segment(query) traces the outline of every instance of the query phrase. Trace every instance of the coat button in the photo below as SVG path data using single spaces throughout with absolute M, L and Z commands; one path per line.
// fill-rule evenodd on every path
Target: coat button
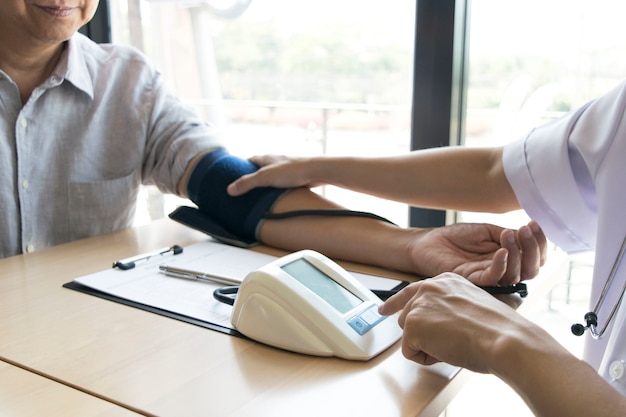
M 615 361 L 610 364 L 609 369 L 609 375 L 612 379 L 614 381 L 621 379 L 624 375 L 625 371 L 624 361 Z

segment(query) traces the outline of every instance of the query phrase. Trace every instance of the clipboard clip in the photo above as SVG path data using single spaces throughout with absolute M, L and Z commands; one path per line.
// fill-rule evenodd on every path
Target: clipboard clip
M 146 261 L 153 257 L 158 256 L 164 255 L 171 252 L 173 255 L 177 255 L 183 252 L 183 248 L 178 245 L 172 245 L 174 246 L 162 248 L 155 251 L 120 260 L 113 262 L 112 268 L 117 268 L 123 270 L 129 270 L 135 268 L 137 262 Z

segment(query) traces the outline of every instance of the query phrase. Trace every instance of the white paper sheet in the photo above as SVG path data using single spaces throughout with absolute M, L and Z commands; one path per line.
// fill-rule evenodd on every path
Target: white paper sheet
M 232 307 L 213 299 L 213 291 L 222 285 L 169 277 L 158 271 L 160 264 L 230 277 L 242 281 L 248 273 L 276 259 L 276 257 L 211 241 L 204 241 L 185 247 L 182 254 L 155 256 L 143 262 L 137 262 L 135 268 L 129 270 L 111 269 L 77 278 L 74 282 L 111 295 L 232 329 L 230 318 Z M 402 281 L 358 273 L 352 274 L 370 289 L 389 290 L 397 286 Z

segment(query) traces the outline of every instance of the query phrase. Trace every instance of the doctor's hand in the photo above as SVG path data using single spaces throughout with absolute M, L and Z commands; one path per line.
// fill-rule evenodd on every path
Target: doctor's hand
M 259 187 L 270 186 L 278 188 L 294 188 L 303 186 L 312 187 L 323 184 L 315 182 L 312 178 L 312 158 L 304 158 L 290 157 L 278 155 L 262 155 L 260 156 L 254 156 L 249 159 L 253 164 L 257 165 L 260 169 L 253 173 L 244 175 L 229 185 L 227 191 L 232 196 L 238 196 L 244 194 L 253 189 Z
M 593 367 L 574 356 L 541 327 L 529 321 L 505 304 L 460 276 L 450 273 L 446 273 L 436 277 L 411 284 L 379 306 L 379 312 L 384 315 L 400 312 L 398 322 L 403 329 L 402 342 L 402 352 L 405 357 L 420 364 L 429 365 L 440 361 L 481 373 L 490 373 L 500 378 L 518 393 L 536 417 L 569 416 L 622 417 L 626 408 L 626 398 L 603 379 Z
M 400 311 L 398 322 L 404 330 L 402 338 L 402 352 L 405 357 L 420 364 L 428 365 L 441 361 L 482 373 L 496 373 L 494 367 L 500 366 L 498 362 L 516 360 L 503 358 L 500 348 L 513 346 L 502 344 L 508 341 L 512 343 L 536 331 L 536 325 L 525 319 L 505 304 L 460 276 L 452 273 L 446 273 L 439 276 L 411 284 L 390 298 L 378 308 L 382 315 L 390 315 Z
M 522 227 L 517 231 L 502 228 L 498 226 L 487 224 L 459 223 L 439 228 L 425 229 L 420 238 L 412 242 L 410 257 L 415 265 L 414 269 L 424 276 L 430 277 L 446 272 L 453 272 L 466 278 L 471 282 L 480 286 L 507 286 L 535 277 L 545 262 L 547 250 L 547 240 L 538 224 L 532 220 L 528 225 Z

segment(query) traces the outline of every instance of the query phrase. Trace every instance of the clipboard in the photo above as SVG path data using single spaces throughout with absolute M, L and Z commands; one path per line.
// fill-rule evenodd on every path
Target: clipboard
M 80 277 L 63 285 L 63 287 L 135 308 L 233 336 L 249 339 L 234 328 L 230 321 L 232 306 L 217 301 L 213 296 L 213 291 L 222 285 L 170 277 L 159 272 L 159 266 L 164 265 L 174 266 L 226 276 L 242 281 L 248 273 L 259 268 L 278 258 L 255 251 L 208 240 L 185 247 L 183 252 L 175 256 L 151 257 L 128 270 L 113 268 Z M 367 286 L 385 290 L 394 290 L 408 284 L 405 281 L 352 272 L 356 278 L 362 280 Z
M 245 339 L 251 340 L 234 328 L 224 326 L 204 320 L 156 307 L 109 294 L 105 292 L 97 290 L 88 286 L 72 281 L 63 285 L 63 287 L 108 300 L 156 314 L 191 324 L 208 329 L 220 332 Z

